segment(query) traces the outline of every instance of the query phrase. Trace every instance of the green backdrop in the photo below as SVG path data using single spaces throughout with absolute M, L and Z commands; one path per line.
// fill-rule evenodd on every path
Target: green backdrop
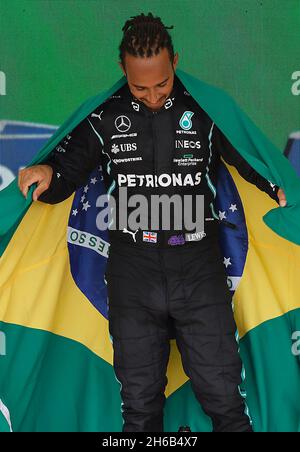
M 0 118 L 37 122 L 59 125 L 86 98 L 109 86 L 122 75 L 117 63 L 118 57 L 118 47 L 122 34 L 122 26 L 130 16 L 149 11 L 160 16 L 166 25 L 175 25 L 171 32 L 180 58 L 179 67 L 210 83 L 222 87 L 237 100 L 239 104 L 278 147 L 282 149 L 290 132 L 300 128 L 300 96 L 292 94 L 292 74 L 300 70 L 300 0 L 62 0 L 0 0 L 0 31 L 0 70 L 6 74 L 6 96 L 0 96 Z M 295 92 L 300 94 L 300 84 Z
M 160 16 L 166 25 L 175 25 L 171 32 L 174 40 L 175 50 L 179 52 L 179 67 L 205 81 L 225 89 L 279 148 L 283 149 L 290 133 L 300 128 L 300 0 L 71 0 L 0 0 L 0 121 L 4 119 L 59 125 L 86 99 L 114 83 L 122 74 L 118 65 L 118 47 L 122 34 L 122 26 L 130 16 L 150 12 Z M 49 417 L 46 406 L 41 417 L 39 391 L 32 400 L 31 409 L 38 411 L 36 416 L 28 416 L 25 420 L 15 419 L 15 424 L 19 430 L 36 431 L 47 429 L 57 430 L 60 419 Z M 69 357 L 64 366 L 57 362 L 57 354 L 53 355 L 54 366 L 59 369 L 65 379 L 78 364 L 78 355 L 69 351 L 60 355 Z M 171 400 L 167 408 L 170 420 L 180 401 L 186 398 L 191 389 L 187 383 Z M 77 430 L 97 429 L 96 417 L 92 415 L 80 418 Z M 298 429 L 298 414 L 292 420 L 284 416 L 280 429 L 294 431 Z M 112 371 L 105 362 L 100 365 L 97 360 L 94 366 L 96 376 L 100 372 L 110 380 Z M 281 344 L 285 343 L 279 334 L 283 329 L 281 319 L 272 324 L 272 332 Z M 258 341 L 258 348 L 265 344 L 263 339 L 251 332 L 245 340 L 249 342 Z M 23 372 L 27 372 L 26 361 L 14 361 L 14 375 L 18 376 L 18 365 Z M 41 344 L 49 338 L 44 331 L 34 331 L 37 343 Z M 116 399 L 108 402 L 113 412 L 119 404 L 118 386 L 116 385 Z M 275 427 L 271 418 L 270 425 L 257 425 L 258 431 L 267 431 Z M 59 348 L 63 350 L 67 340 L 57 337 Z M 47 366 L 40 384 L 48 381 Z M 0 328 L 8 334 L 11 326 L 2 324 Z M 18 349 L 20 342 L 18 336 L 15 341 L 9 341 Z M 179 412 L 176 421 L 180 420 L 184 423 L 183 413 Z M 167 431 L 174 431 L 174 425 L 167 424 Z M 202 410 L 196 403 L 192 413 Z M 276 369 L 277 361 L 269 365 L 271 370 Z M 70 418 L 70 430 L 77 423 Z M 68 386 L 70 393 L 75 393 L 74 386 Z M 76 351 L 81 352 L 81 345 L 75 344 Z M 26 347 L 27 339 L 24 334 L 22 344 Z M 95 410 L 99 409 L 95 393 L 95 399 Z M 60 417 L 64 416 L 63 410 L 57 410 Z M 4 358 L 0 356 L 0 366 L 4 363 Z M 52 393 L 45 392 L 47 397 L 53 397 Z M 288 369 L 285 362 L 281 369 Z M 275 411 L 282 409 L 279 403 Z M 0 145 L 4 147 L 5 141 L 0 141 Z M 19 331 L 17 326 L 11 334 Z M 268 329 L 268 323 L 262 327 Z M 26 334 L 33 333 L 27 329 Z M 245 351 L 246 364 L 248 359 Z

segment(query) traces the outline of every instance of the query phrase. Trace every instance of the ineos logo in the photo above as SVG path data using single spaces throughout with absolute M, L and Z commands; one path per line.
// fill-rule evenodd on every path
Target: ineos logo
M 120 115 L 122 116 L 117 117 L 115 121 L 115 126 L 119 132 L 126 132 L 130 129 L 131 125 L 131 123 L 130 119 L 126 116 Z

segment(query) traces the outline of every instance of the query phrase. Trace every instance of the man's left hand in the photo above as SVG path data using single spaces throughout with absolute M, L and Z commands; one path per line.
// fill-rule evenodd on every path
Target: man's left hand
M 283 188 L 279 188 L 278 192 L 277 193 L 278 198 L 279 202 L 279 204 L 281 207 L 285 207 L 287 203 L 285 194 L 283 190 L 281 189 Z

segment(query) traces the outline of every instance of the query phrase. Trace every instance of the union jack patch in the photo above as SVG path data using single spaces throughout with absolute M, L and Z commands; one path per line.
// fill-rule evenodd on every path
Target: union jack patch
M 146 231 L 148 232 L 143 232 L 143 240 L 144 242 L 148 242 L 157 243 L 157 233 L 151 232 Z

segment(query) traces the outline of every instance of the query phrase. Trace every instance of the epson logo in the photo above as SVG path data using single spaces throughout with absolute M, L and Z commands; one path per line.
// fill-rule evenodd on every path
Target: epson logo
M 175 144 L 176 149 L 200 149 L 201 147 L 201 145 L 200 141 L 182 140 L 177 140 L 176 139 Z

